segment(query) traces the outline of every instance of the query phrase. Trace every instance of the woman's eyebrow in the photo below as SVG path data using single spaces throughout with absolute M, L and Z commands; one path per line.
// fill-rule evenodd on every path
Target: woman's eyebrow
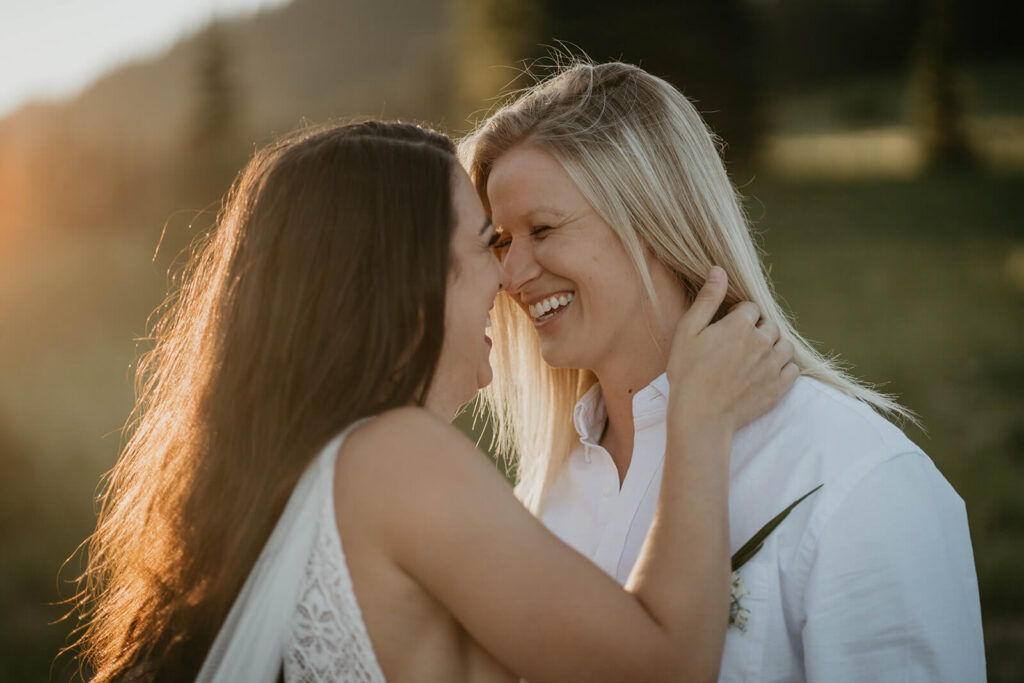
M 539 215 L 549 216 L 560 220 L 566 218 L 566 214 L 562 211 L 553 208 L 541 206 L 533 209 L 526 214 L 526 219 L 532 219 Z

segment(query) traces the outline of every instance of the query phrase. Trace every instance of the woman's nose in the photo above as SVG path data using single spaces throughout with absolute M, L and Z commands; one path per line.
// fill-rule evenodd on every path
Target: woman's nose
M 513 240 L 501 261 L 504 273 L 503 283 L 505 290 L 513 294 L 518 294 L 524 285 L 539 275 L 543 269 L 534 257 L 532 248 L 529 243 Z

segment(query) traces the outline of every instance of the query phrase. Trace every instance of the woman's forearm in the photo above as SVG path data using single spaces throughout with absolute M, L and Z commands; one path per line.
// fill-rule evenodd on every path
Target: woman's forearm
M 678 654 L 671 664 L 677 672 L 695 674 L 694 680 L 714 680 L 717 675 L 724 633 L 728 619 L 729 572 L 728 466 L 733 430 L 724 420 L 711 420 L 697 412 L 670 405 L 665 460 L 659 499 L 651 529 L 627 585 L 662 628 L 671 643 L 669 650 Z

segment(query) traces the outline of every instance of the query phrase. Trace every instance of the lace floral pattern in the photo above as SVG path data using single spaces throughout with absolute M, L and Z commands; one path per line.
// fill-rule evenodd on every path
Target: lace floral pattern
M 292 616 L 284 653 L 284 677 L 287 682 L 311 683 L 325 681 L 352 683 L 384 683 L 385 679 L 377 661 L 357 603 L 335 523 L 333 501 L 329 496 L 318 518 L 316 535 L 295 612 Z

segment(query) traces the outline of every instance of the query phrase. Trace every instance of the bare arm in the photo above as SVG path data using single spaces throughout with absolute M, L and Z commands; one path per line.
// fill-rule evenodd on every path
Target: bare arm
M 782 364 L 750 345 L 755 323 L 728 316 L 716 325 L 707 325 L 724 295 L 725 281 L 709 285 L 680 325 L 681 339 L 669 365 L 673 394 L 664 481 L 655 524 L 627 590 L 551 534 L 515 500 L 497 472 L 461 434 L 422 411 L 408 408 L 383 416 L 353 436 L 367 457 L 350 457 L 338 474 L 363 483 L 360 505 L 388 557 L 449 609 L 470 634 L 502 664 L 534 683 L 557 681 L 713 680 L 716 675 L 728 604 L 727 467 L 732 431 L 742 423 L 734 401 L 752 392 L 768 408 L 792 381 L 779 373 Z M 751 375 L 751 365 L 767 379 L 730 379 L 733 374 Z

